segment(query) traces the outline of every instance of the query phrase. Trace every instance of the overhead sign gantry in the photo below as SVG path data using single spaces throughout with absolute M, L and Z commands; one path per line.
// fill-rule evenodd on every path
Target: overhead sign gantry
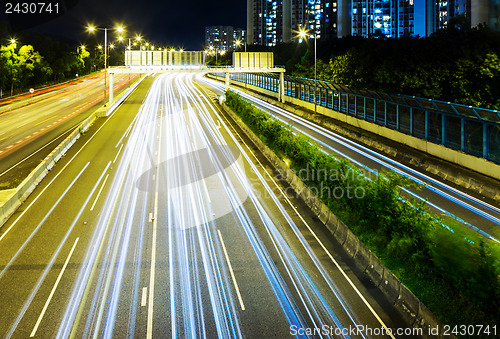
M 161 51 L 125 51 L 125 66 L 116 67 L 112 67 L 107 70 L 110 75 L 109 90 L 109 102 L 113 101 L 114 74 L 119 73 L 225 73 L 226 91 L 230 85 L 229 73 L 280 73 L 279 100 L 284 102 L 284 77 L 285 69 L 274 67 L 274 58 L 273 53 L 267 52 L 233 52 L 233 66 L 210 67 L 205 65 L 206 52 L 202 51 L 184 51 L 165 50 Z

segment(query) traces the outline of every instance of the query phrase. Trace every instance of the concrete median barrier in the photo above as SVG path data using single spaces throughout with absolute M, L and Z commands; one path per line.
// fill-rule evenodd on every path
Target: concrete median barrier
M 341 245 L 343 245 L 347 239 L 348 234 L 349 230 L 341 221 L 341 220 L 337 218 L 337 228 L 334 234 L 333 234 L 335 238 L 340 244 Z
M 336 233 L 337 229 L 339 226 L 340 221 L 330 210 L 328 221 L 327 225 L 326 223 L 325 225 L 331 234 L 333 235 Z
M 365 271 L 375 286 L 379 287 L 384 275 L 384 272 L 385 268 L 381 261 L 371 252 L 369 254 L 369 259 L 370 263 L 368 267 L 367 267 Z
M 326 224 L 328 221 L 329 214 L 329 210 L 327 206 L 324 204 L 322 204 L 321 207 L 321 209 L 318 216 L 319 220 L 324 224 Z
M 359 239 L 349 230 L 347 230 L 346 239 L 343 245 L 344 249 L 351 257 L 355 256 L 358 250 L 360 243 Z
M 429 309 L 423 304 L 419 302 L 419 309 L 418 313 L 414 327 L 423 328 L 423 338 L 443 338 L 445 337 L 443 333 L 444 331 L 443 327 L 440 323 L 436 321 Z
M 366 271 L 367 268 L 370 264 L 370 256 L 371 252 L 361 241 L 358 247 L 358 249 L 356 253 L 353 257 L 356 263 L 356 264 L 361 270 Z
M 384 269 L 384 273 L 382 281 L 381 280 L 380 288 L 385 294 L 391 303 L 395 304 L 399 297 L 400 288 L 402 284 L 401 283 L 394 274 L 387 269 Z
M 401 284 L 398 298 L 395 304 L 400 311 L 404 319 L 408 324 L 413 326 L 415 324 L 418 315 L 420 302 L 408 288 Z

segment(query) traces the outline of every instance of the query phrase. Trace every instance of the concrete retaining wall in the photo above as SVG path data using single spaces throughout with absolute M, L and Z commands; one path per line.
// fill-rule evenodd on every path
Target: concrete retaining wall
M 255 135 L 227 105 L 223 104 L 223 108 L 252 141 L 271 163 L 281 174 L 300 197 L 325 225 L 330 232 L 350 256 L 354 258 L 356 265 L 365 272 L 375 286 L 379 288 L 401 313 L 409 326 L 422 328 L 424 333 L 429 333 L 427 329 L 441 324 L 433 315 L 418 299 L 415 295 L 402 284 L 381 262 L 352 232 L 300 179 L 286 164 Z
M 29 196 L 52 168 L 69 149 L 94 122 L 98 117 L 107 116 L 113 112 L 123 101 L 138 85 L 147 76 L 144 76 L 137 81 L 118 99 L 108 108 L 100 108 L 93 113 L 84 121 L 61 143 L 27 176 L 15 190 L 9 190 L 10 194 L 5 201 L 0 207 L 0 228 L 4 225 L 10 217 L 17 209 Z
M 436 161 L 430 161 L 422 162 L 422 159 L 408 159 L 412 165 L 448 181 L 496 201 L 500 202 L 500 189 L 497 182 L 500 178 L 500 165 L 484 159 L 480 158 L 421 139 L 341 113 L 317 105 L 317 114 L 308 113 L 304 110 L 314 111 L 314 104 L 286 96 L 287 103 L 282 103 L 272 97 L 277 97 L 277 93 L 251 85 L 232 81 L 231 85 L 236 85 L 241 90 L 284 109 L 291 113 L 314 122 L 319 125 L 363 143 L 393 157 L 399 157 L 408 158 L 408 154 L 403 150 L 382 143 L 366 135 L 361 135 L 357 132 L 349 130 L 336 124 L 325 117 L 331 118 L 353 127 L 388 139 L 450 163 L 491 178 L 485 181 L 479 180 L 465 172 L 452 171 L 447 167 Z M 210 78 L 220 81 L 220 77 L 206 75 Z

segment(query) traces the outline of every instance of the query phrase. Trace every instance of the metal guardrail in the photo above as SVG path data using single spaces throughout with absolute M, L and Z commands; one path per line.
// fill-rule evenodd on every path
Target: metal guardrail
M 500 111 L 403 95 L 397 95 L 368 90 L 355 90 L 343 85 L 285 75 L 285 96 L 313 103 L 316 96 L 316 105 L 324 107 L 416 137 L 498 163 L 500 163 Z M 278 93 L 279 87 L 279 75 L 262 73 L 231 73 L 231 80 L 245 83 Z
M 69 149 L 92 124 L 98 118 L 99 110 L 96 110 L 84 121 L 60 144 L 33 170 L 11 194 L 4 204 L 0 205 L 0 228 L 34 190 L 52 168 Z M 112 104 L 109 108 L 105 110 L 103 116 L 107 116 L 113 112 L 119 105 L 138 85 L 147 75 L 141 78 L 137 81 Z

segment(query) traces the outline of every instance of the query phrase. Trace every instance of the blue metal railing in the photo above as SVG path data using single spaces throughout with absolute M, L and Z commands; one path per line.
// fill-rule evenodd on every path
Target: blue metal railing
M 419 138 L 495 162 L 500 164 L 500 111 L 403 95 L 397 95 L 368 90 L 355 90 L 346 86 L 322 81 L 315 81 L 311 79 L 302 78 L 285 75 L 285 95 L 308 102 L 314 103 L 314 93 L 316 89 L 316 105 L 321 106 Z M 278 93 L 279 87 L 279 75 L 266 73 L 230 73 L 231 80 L 245 83 L 263 88 L 270 91 Z

